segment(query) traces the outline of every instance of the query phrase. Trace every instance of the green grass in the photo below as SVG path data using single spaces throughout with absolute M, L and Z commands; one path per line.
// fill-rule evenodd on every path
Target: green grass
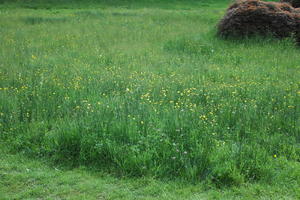
M 270 38 L 250 38 L 243 40 L 222 40 L 216 36 L 216 25 L 226 9 L 227 1 L 214 3 L 170 1 L 149 3 L 132 1 L 113 4 L 105 2 L 72 6 L 64 3 L 45 9 L 41 3 L 26 4 L 39 7 L 30 10 L 21 3 L 3 3 L 0 8 L 0 134 L 0 138 L 10 146 L 10 152 L 21 152 L 30 157 L 46 159 L 50 163 L 72 167 L 85 166 L 119 177 L 150 177 L 160 180 L 178 180 L 191 183 L 204 183 L 213 187 L 243 187 L 246 183 L 273 185 L 276 181 L 293 188 L 299 186 L 300 134 L 299 106 L 300 94 L 300 67 L 299 48 L 294 45 L 293 39 L 278 40 Z M 293 197 L 300 193 L 293 190 Z
M 76 9 L 87 8 L 104 8 L 117 7 L 133 9 L 142 8 L 148 8 L 171 9 L 188 9 L 186 10 L 194 9 L 200 7 L 209 7 L 211 3 L 218 4 L 223 4 L 223 6 L 225 2 L 229 2 L 232 0 L 170 0 L 112 0 L 114 1 L 108 0 L 49 0 L 0 0 L 0 7 L 2 2 L 3 7 L 7 8 L 7 7 L 11 8 L 20 7 L 28 9 L 45 9 L 49 10 L 58 8 L 61 9 L 78 8 Z
M 233 199 L 244 199 L 248 200 L 265 199 L 295 199 L 299 198 L 300 192 L 296 185 L 285 185 L 280 182 L 275 183 L 271 186 L 264 184 L 245 184 L 239 187 L 233 187 L 229 189 L 216 189 L 204 184 L 194 184 L 184 183 L 177 181 L 159 181 L 152 178 L 141 178 L 135 179 L 121 178 L 116 178 L 109 175 L 93 171 L 83 168 L 78 168 L 70 170 L 54 166 L 50 166 L 41 161 L 28 159 L 21 154 L 11 154 L 1 144 L 0 151 L 0 200 L 19 199 L 92 199 L 116 200 L 120 199 L 125 200 L 141 199 L 146 200 L 156 199 L 169 200 L 177 199 L 190 200 L 197 200 L 212 199 L 216 200 Z

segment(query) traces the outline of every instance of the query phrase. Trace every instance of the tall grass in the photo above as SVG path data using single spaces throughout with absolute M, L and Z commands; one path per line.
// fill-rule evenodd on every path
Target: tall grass
M 12 149 L 24 152 L 28 155 L 46 157 L 58 163 L 67 163 L 74 166 L 85 165 L 96 167 L 116 174 L 130 176 L 151 176 L 163 178 L 180 178 L 192 181 L 209 181 L 219 186 L 230 185 L 239 185 L 245 182 L 259 180 L 268 182 L 288 168 L 289 163 L 296 163 L 300 161 L 299 132 L 299 79 L 300 75 L 299 52 L 292 39 L 278 41 L 271 38 L 257 38 L 233 41 L 224 41 L 215 37 L 215 25 L 226 7 L 210 3 L 209 8 L 205 7 L 190 10 L 149 8 L 132 10 L 123 8 L 96 9 L 50 10 L 7 9 L 0 13 L 1 20 L 0 41 L 0 123 L 1 139 L 11 144 Z M 294 174 L 291 178 L 299 182 L 299 174 Z

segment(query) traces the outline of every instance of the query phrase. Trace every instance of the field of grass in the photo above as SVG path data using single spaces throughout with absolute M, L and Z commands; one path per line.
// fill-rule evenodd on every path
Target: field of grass
M 192 184 L 204 184 L 214 188 L 233 187 L 243 187 L 248 184 L 261 184 L 283 189 L 277 195 L 289 193 L 288 198 L 300 198 L 300 65 L 299 48 L 294 45 L 293 39 L 278 40 L 270 38 L 250 38 L 242 40 L 223 40 L 216 36 L 216 25 L 225 12 L 228 1 L 213 1 L 117 1 L 113 4 L 109 1 L 80 4 L 34 2 L 29 3 L 13 2 L 0 4 L 0 139 L 9 150 L 2 154 L 16 153 L 33 158 L 42 158 L 52 165 L 74 167 L 82 166 L 118 177 L 140 178 L 145 177 L 161 181 L 177 181 Z M 12 156 L 14 161 L 23 156 Z

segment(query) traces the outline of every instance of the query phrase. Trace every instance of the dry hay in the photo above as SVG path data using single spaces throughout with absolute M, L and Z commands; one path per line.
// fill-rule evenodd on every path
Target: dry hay
M 291 4 L 294 8 L 299 8 L 300 6 L 300 0 L 280 0 L 280 2 L 283 2 Z
M 241 37 L 253 35 L 266 35 L 271 34 L 278 38 L 289 37 L 295 33 L 298 42 L 300 30 L 300 9 L 295 9 L 289 3 L 266 2 L 258 0 L 238 0 L 228 8 L 226 13 L 222 20 L 219 22 L 218 29 L 218 35 L 225 37 Z

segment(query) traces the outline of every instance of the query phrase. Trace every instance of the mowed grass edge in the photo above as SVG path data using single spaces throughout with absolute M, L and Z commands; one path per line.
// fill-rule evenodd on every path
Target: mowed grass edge
M 16 199 L 84 199 L 113 199 L 115 200 L 120 199 L 124 200 L 129 199 L 163 199 L 170 200 L 179 198 L 188 200 L 205 199 L 295 199 L 299 197 L 299 191 L 297 194 L 297 186 L 290 187 L 286 185 L 274 184 L 271 186 L 264 184 L 246 184 L 240 187 L 217 189 L 204 184 L 197 184 L 183 183 L 180 181 L 159 181 L 149 177 L 139 178 L 135 179 L 129 178 L 116 178 L 109 175 L 83 168 L 78 168 L 70 170 L 55 166 L 50 166 L 46 164 L 49 161 L 40 161 L 29 159 L 25 154 L 12 154 L 8 152 L 8 147 L 2 144 L 0 145 L 0 177 L 0 188 L 1 192 L 0 197 L 1 200 Z

